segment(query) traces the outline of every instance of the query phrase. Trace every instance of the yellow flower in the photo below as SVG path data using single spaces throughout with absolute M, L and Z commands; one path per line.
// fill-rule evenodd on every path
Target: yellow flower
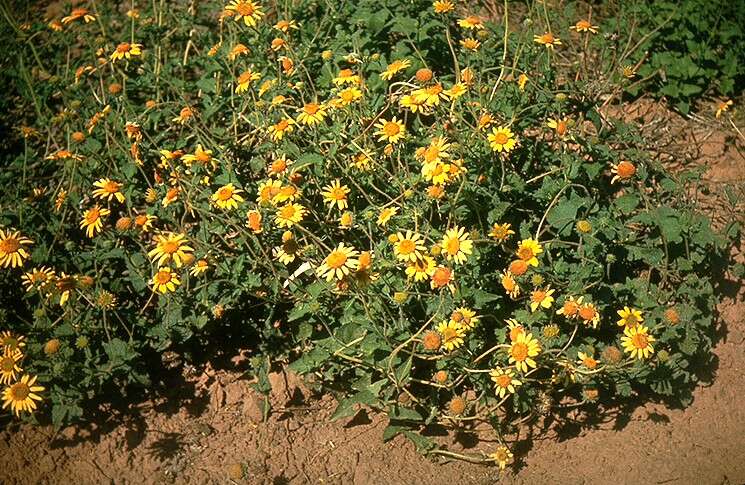
M 288 203 L 277 210 L 275 217 L 275 222 L 279 228 L 290 227 L 302 221 L 307 212 L 305 208 L 302 205 L 293 203 Z
M 267 169 L 268 176 L 273 177 L 277 177 L 283 175 L 287 170 L 294 162 L 283 156 L 270 163 Z
M 344 69 L 339 72 L 338 76 L 332 79 L 333 84 L 337 86 L 348 84 L 360 84 L 360 76 L 356 74 L 350 69 Z
M 86 229 L 86 235 L 90 238 L 92 238 L 103 230 L 103 222 L 102 218 L 110 214 L 110 210 L 97 206 L 86 210 L 80 223 L 80 229 Z
M 583 304 L 579 308 L 578 314 L 581 320 L 582 319 L 584 324 L 596 328 L 600 320 L 600 315 L 597 309 L 594 304 L 588 302 Z
M 411 66 L 410 60 L 406 59 L 396 60 L 387 65 L 386 69 L 379 75 L 384 80 L 389 81 L 399 72 Z
M 8 385 L 16 379 L 16 372 L 20 373 L 23 369 L 17 364 L 22 360 L 23 356 L 22 352 L 17 347 L 14 351 L 5 350 L 0 358 L 0 383 L 3 384 Z
M 562 44 L 559 38 L 554 36 L 551 32 L 547 32 L 541 35 L 534 35 L 534 42 L 544 45 L 548 48 L 553 49 L 557 45 L 562 45 Z
M 518 77 L 517 83 L 518 81 L 518 86 L 520 91 L 524 91 L 525 87 L 526 84 L 529 79 L 527 75 L 523 73 Z
M 129 60 L 133 56 L 140 56 L 142 44 L 122 42 L 118 45 L 110 57 L 113 62 L 118 60 L 125 59 Z
M 500 244 L 504 242 L 511 235 L 516 234 L 511 228 L 511 224 L 507 223 L 500 224 L 498 223 L 494 223 L 490 232 L 489 236 L 495 239 Z
M 2 346 L 2 352 L 12 352 L 16 350 L 26 346 L 25 340 L 25 336 L 15 335 L 9 331 L 3 331 L 0 335 L 0 346 Z
M 258 234 L 262 232 L 262 216 L 260 212 L 256 210 L 252 210 L 247 213 L 247 226 L 251 229 L 254 234 Z
M 516 378 L 514 372 L 510 369 L 493 369 L 490 373 L 491 380 L 496 384 L 496 392 L 499 398 L 503 398 L 508 394 L 515 394 L 515 388 L 523 384 Z
M 181 109 L 178 116 L 172 119 L 171 121 L 180 124 L 184 124 L 196 114 L 196 110 L 188 106 Z
M 589 369 L 596 369 L 598 362 L 592 355 L 592 353 L 586 354 L 583 352 L 578 352 L 578 363 L 584 366 Z
M 421 282 L 429 279 L 435 271 L 436 264 L 433 258 L 425 254 L 421 258 L 409 263 L 405 270 L 406 275 L 410 278 L 413 278 L 415 282 Z
M 514 299 L 518 297 L 521 291 L 519 285 L 515 279 L 513 274 L 508 271 L 504 271 L 503 273 L 500 273 L 500 281 L 503 287 L 509 296 Z
M 195 263 L 190 270 L 190 274 L 194 276 L 198 276 L 206 272 L 209 268 L 209 262 L 205 259 L 198 259 Z
M 156 243 L 156 247 L 148 252 L 148 256 L 159 266 L 163 266 L 167 263 L 172 261 L 177 267 L 181 267 L 188 253 L 192 253 L 194 249 L 188 245 L 185 234 L 179 233 L 166 232 L 165 233 L 153 236 Z
M 276 204 L 281 203 L 288 201 L 292 201 L 296 200 L 300 197 L 301 193 L 297 187 L 293 185 L 283 185 L 279 190 L 273 197 L 272 202 Z
M 245 25 L 249 27 L 255 27 L 258 20 L 260 20 L 265 14 L 260 5 L 250 0 L 233 0 L 229 5 L 225 7 L 226 13 L 229 12 L 234 17 L 235 21 L 239 21 L 242 19 Z
M 472 15 L 458 20 L 458 25 L 465 29 L 471 29 L 480 30 L 485 28 L 482 21 L 480 17 Z
M 234 93 L 239 94 L 248 90 L 250 86 L 251 82 L 257 80 L 261 78 L 260 74 L 252 71 L 251 69 L 248 69 L 239 76 L 236 81 L 237 86 Z
M 281 32 L 286 33 L 291 29 L 299 29 L 298 23 L 294 20 L 279 20 L 273 27 Z
M 727 112 L 732 104 L 733 106 L 733 101 L 731 100 L 726 100 L 718 103 L 717 108 L 715 115 L 715 116 L 718 120 L 721 117 L 722 113 Z
M 24 247 L 33 244 L 33 241 L 21 235 L 19 231 L 6 230 L 0 229 L 0 266 L 7 268 L 8 267 L 14 268 L 23 266 L 23 262 L 31 256 Z
M 464 83 L 460 82 L 455 84 L 449 89 L 442 92 L 447 97 L 453 100 L 457 99 L 467 92 L 467 87 Z
M 345 210 L 348 206 L 347 196 L 350 192 L 348 185 L 341 185 L 339 179 L 335 179 L 332 183 L 323 187 L 322 195 L 325 202 L 329 204 L 332 208 L 336 206 L 338 210 Z
M 558 136 L 562 138 L 566 136 L 567 134 L 570 121 L 567 117 L 561 119 L 557 119 L 549 118 L 547 122 L 547 126 L 555 131 Z
M 307 103 L 301 108 L 299 108 L 299 113 L 296 120 L 300 123 L 311 126 L 323 122 L 327 113 L 327 109 L 323 104 L 313 103 Z
M 273 252 L 276 259 L 277 259 L 282 263 L 286 265 L 290 264 L 295 260 L 300 248 L 291 231 L 285 231 L 282 236 L 282 246 L 274 248 Z
M 435 137 L 430 142 L 428 146 L 418 148 L 415 153 L 415 156 L 421 160 L 425 164 L 447 160 L 450 156 L 449 150 L 451 146 L 444 137 Z
M 421 258 L 426 251 L 422 237 L 422 236 L 411 231 L 406 231 L 405 235 L 399 231 L 397 234 L 397 239 L 394 245 L 394 253 L 399 260 L 412 263 Z
M 268 132 L 270 135 L 273 141 L 281 141 L 286 133 L 291 133 L 294 129 L 295 121 L 290 118 L 286 118 L 281 120 L 268 128 Z
M 338 98 L 334 99 L 334 104 L 341 106 L 347 106 L 359 100 L 362 96 L 362 92 L 358 88 L 353 86 L 343 90 L 338 93 Z
M 525 373 L 529 368 L 536 368 L 537 363 L 532 359 L 540 353 L 541 349 L 540 345 L 536 339 L 529 333 L 520 333 L 512 343 L 509 350 L 509 364 L 515 364 L 516 369 Z
M 433 8 L 435 12 L 441 14 L 448 13 L 454 10 L 455 6 L 451 0 L 437 0 L 433 2 Z
M 496 462 L 501 470 L 505 470 L 506 466 L 513 463 L 514 459 L 513 453 L 505 446 L 499 446 L 494 453 L 489 454 L 490 459 Z
M 541 244 L 537 241 L 533 239 L 524 239 L 519 244 L 516 254 L 523 261 L 532 266 L 537 267 L 538 263 L 537 255 L 543 252 Z
M 466 38 L 460 41 L 460 45 L 464 48 L 468 50 L 474 51 L 474 52 L 478 50 L 481 44 L 478 40 L 471 37 Z
M 394 116 L 390 121 L 381 118 L 375 126 L 379 129 L 374 133 L 379 135 L 378 141 L 385 141 L 392 144 L 400 141 L 405 135 L 406 129 L 403 123 Z
M 552 296 L 555 291 L 554 289 L 546 288 L 545 290 L 537 289 L 531 292 L 530 303 L 530 307 L 532 312 L 534 312 L 540 307 L 547 309 L 551 307 L 554 301 L 554 297 Z
M 442 338 L 441 341 L 441 346 L 448 351 L 451 351 L 461 346 L 464 342 L 465 331 L 462 326 L 454 322 L 446 320 L 444 320 L 437 326 L 437 330 L 440 334 Z
M 410 110 L 414 113 L 420 112 L 424 113 L 428 111 L 424 100 L 417 97 L 412 94 L 402 96 L 399 101 L 399 105 Z
M 625 306 L 622 310 L 618 310 L 617 313 L 621 318 L 616 322 L 620 326 L 633 327 L 640 324 L 644 321 L 641 311 Z
M 649 357 L 654 353 L 654 349 L 652 345 L 656 339 L 652 336 L 648 334 L 648 328 L 641 325 L 636 325 L 636 326 L 624 328 L 624 335 L 621 339 L 622 345 L 626 353 L 630 353 L 632 358 L 644 359 Z
M 115 197 L 119 203 L 123 203 L 125 199 L 125 195 L 121 192 L 123 185 L 108 178 L 102 178 L 93 183 L 96 188 L 92 193 L 93 197 L 103 200 L 111 201 L 111 199 Z
M 584 298 L 580 296 L 577 300 L 572 296 L 568 296 L 564 302 L 562 306 L 556 313 L 562 315 L 566 318 L 577 318 L 579 315 L 579 310 L 583 299 Z
M 26 292 L 36 289 L 41 289 L 55 279 L 55 271 L 45 266 L 38 268 L 33 268 L 31 272 L 26 272 L 21 276 L 22 283 L 26 288 Z
M 68 24 L 74 21 L 82 18 L 86 24 L 96 20 L 96 17 L 89 13 L 89 10 L 86 8 L 74 8 L 68 16 L 62 18 L 61 20 L 63 24 Z
M 455 263 L 460 264 L 464 263 L 467 259 L 468 255 L 472 254 L 473 242 L 464 227 L 457 227 L 447 230 L 441 242 L 442 251 L 447 260 L 454 260 Z
M 491 133 L 487 137 L 493 151 L 498 152 L 503 152 L 508 153 L 514 149 L 517 143 L 514 133 L 508 128 L 501 126 L 493 128 Z
M 453 270 L 447 267 L 443 266 L 437 266 L 431 276 L 430 285 L 432 289 L 441 289 L 446 287 L 450 289 L 451 292 L 455 293 L 454 280 L 454 275 Z
M 472 309 L 465 307 L 456 308 L 451 314 L 450 320 L 461 325 L 465 330 L 471 330 L 477 326 L 480 321 L 480 319 Z
M 334 279 L 341 280 L 352 271 L 358 269 L 359 265 L 359 261 L 356 257 L 360 254 L 352 247 L 346 246 L 341 242 L 336 248 L 329 253 L 317 270 L 318 276 L 329 282 L 333 281 Z
M 181 284 L 177 275 L 172 272 L 171 268 L 167 267 L 164 267 L 159 269 L 152 279 L 153 291 L 163 294 L 176 291 L 176 287 Z
M 135 226 L 143 232 L 148 232 L 153 226 L 153 222 L 157 220 L 157 217 L 149 214 L 140 214 L 134 217 L 134 222 Z
M 240 56 L 249 54 L 249 50 L 243 43 L 238 43 L 233 47 L 227 57 L 232 61 L 233 61 Z
M 617 181 L 627 181 L 631 179 L 636 173 L 636 166 L 632 162 L 624 160 L 617 164 L 612 164 L 611 171 L 614 175 L 610 183 L 614 183 Z
M 3 402 L 3 409 L 9 407 L 14 412 L 16 416 L 19 416 L 21 411 L 31 412 L 37 408 L 35 401 L 41 401 L 42 399 L 37 393 L 43 391 L 45 387 L 34 385 L 38 376 L 23 375 L 20 380 L 5 389 L 2 396 Z
M 279 194 L 282 188 L 282 182 L 279 180 L 269 180 L 259 184 L 257 197 L 256 202 L 260 204 L 274 204 L 275 197 Z
M 245 200 L 238 194 L 243 191 L 235 188 L 235 187 L 232 183 L 228 183 L 220 188 L 211 196 L 211 200 L 221 209 L 234 209 L 238 207 L 238 204 L 243 202 Z
M 411 93 L 418 103 L 422 103 L 427 106 L 438 106 L 441 100 L 447 100 L 448 96 L 439 82 L 428 87 L 416 90 Z
M 588 20 L 583 19 L 576 22 L 575 26 L 570 26 L 569 29 L 578 32 L 590 32 L 594 34 L 597 34 L 599 26 L 595 25 L 591 25 L 593 24 Z

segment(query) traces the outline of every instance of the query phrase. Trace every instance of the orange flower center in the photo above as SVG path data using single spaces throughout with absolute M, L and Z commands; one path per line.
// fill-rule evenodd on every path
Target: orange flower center
M 353 75 L 353 71 L 350 69 L 344 69 L 340 71 L 339 76 L 341 78 L 350 77 Z
M 319 104 L 313 103 L 309 103 L 311 104 L 306 104 L 303 109 L 307 114 L 312 115 L 316 114 L 320 108 Z
M 590 357 L 585 357 L 587 358 L 583 359 L 583 363 L 587 368 L 592 369 L 596 368 L 597 364 L 597 362 L 594 358 Z
M 570 317 L 576 315 L 578 311 L 578 306 L 575 302 L 571 301 L 568 301 L 564 303 L 563 308 L 563 312 L 565 316 Z
M 235 7 L 236 12 L 242 16 L 251 16 L 254 14 L 255 10 L 254 6 L 250 3 L 244 2 L 239 2 Z
M 577 22 L 575 26 L 578 31 L 583 30 L 588 30 L 591 26 L 590 22 L 586 20 L 581 20 Z
M 89 224 L 93 224 L 94 223 L 99 219 L 100 215 L 100 210 L 96 208 L 92 208 L 86 212 L 85 218 L 87 223 Z
M 558 135 L 562 136 L 566 134 L 567 130 L 567 122 L 562 120 L 557 122 L 557 124 L 556 131 Z
M 340 187 L 334 187 L 330 192 L 330 198 L 334 200 L 345 200 L 346 198 L 346 194 L 344 190 Z
M 501 375 L 497 377 L 497 381 L 496 382 L 498 386 L 504 388 L 508 388 L 511 384 L 512 378 L 508 375 Z
M 457 254 L 460 249 L 460 243 L 459 239 L 455 238 L 450 238 L 447 242 L 445 246 L 445 248 L 446 252 L 452 255 Z
M 347 256 L 344 252 L 340 251 L 332 251 L 326 259 L 326 263 L 329 268 L 336 269 L 340 268 L 346 264 L 347 260 Z
M 275 130 L 278 131 L 283 131 L 289 126 L 289 122 L 286 120 L 281 120 L 281 121 L 274 125 Z
M 415 251 L 416 247 L 415 243 L 409 239 L 403 239 L 399 244 L 399 253 L 406 255 L 410 254 Z
M 432 162 L 437 160 L 440 156 L 440 151 L 439 147 L 435 146 L 430 146 L 425 149 L 424 154 L 424 158 L 425 162 Z
M 501 132 L 497 132 L 494 136 L 494 143 L 500 145 L 506 145 L 509 140 L 509 138 L 505 133 Z
M 515 287 L 515 283 L 514 279 L 509 276 L 504 276 L 502 279 L 502 285 L 505 290 L 509 292 L 513 291 Z
M 432 280 L 436 288 L 437 287 L 441 287 L 446 285 L 450 282 L 451 276 L 451 271 L 446 268 L 441 267 L 436 270 L 432 276 Z
M 250 82 L 253 73 L 250 71 L 246 71 L 239 76 L 238 80 L 239 84 L 246 84 Z
M 451 319 L 456 322 L 458 322 L 462 321 L 464 317 L 462 313 L 457 311 L 451 315 Z
M 13 253 L 20 249 L 21 245 L 18 239 L 13 237 L 9 237 L 0 241 L 0 252 L 3 252 L 7 254 Z
M 527 359 L 528 355 L 528 346 L 524 343 L 518 342 L 513 344 L 510 352 L 515 361 L 521 362 Z
M 619 163 L 617 169 L 617 173 L 620 178 L 626 179 L 631 177 L 636 173 L 636 168 L 631 162 L 623 161 Z
M 540 38 L 541 42 L 545 44 L 553 44 L 555 39 L 552 33 L 544 33 Z
M 291 219 L 295 216 L 296 212 L 295 207 L 291 205 L 286 205 L 288 206 L 283 207 L 280 212 L 281 217 L 285 219 Z
M 126 43 L 121 43 L 117 46 L 116 51 L 120 53 L 125 53 L 129 52 L 131 47 L 130 44 L 125 42 Z
M 637 333 L 631 337 L 631 341 L 634 347 L 638 349 L 646 349 L 649 345 L 647 334 Z
M 233 190 L 229 187 L 223 187 L 218 190 L 217 195 L 218 200 L 222 201 L 226 201 L 232 198 L 233 194 Z
M 509 267 L 509 271 L 513 274 L 518 276 L 522 275 L 527 271 L 528 267 L 527 263 L 521 259 L 512 262 Z
M 167 241 L 163 243 L 162 242 L 161 248 L 162 252 L 170 255 L 171 254 L 176 253 L 179 249 L 180 246 L 178 242 L 172 241 Z
M 451 327 L 447 327 L 442 331 L 443 338 L 445 342 L 449 342 L 456 339 L 458 337 L 456 329 L 455 329 Z
M 541 290 L 537 290 L 532 292 L 531 297 L 531 301 L 535 303 L 540 303 L 544 301 L 546 297 L 546 292 Z
M 596 312 L 593 306 L 584 306 L 579 310 L 579 314 L 581 318 L 588 321 L 594 319 L 596 315 Z
M 353 91 L 349 90 L 345 90 L 340 93 L 340 96 L 342 100 L 346 102 L 350 102 L 354 100 L 355 98 L 355 94 Z
M 510 329 L 509 337 L 511 342 L 515 342 L 517 340 L 518 336 L 524 332 L 524 330 L 521 326 L 517 326 L 515 327 Z
M 528 261 L 534 257 L 535 256 L 532 249 L 528 247 L 523 247 L 519 249 L 517 254 L 520 259 L 524 261 Z
M 10 372 L 14 370 L 15 364 L 15 360 L 11 357 L 7 356 L 0 360 L 0 370 L 1 370 L 5 372 Z
M 166 284 L 171 281 L 172 277 L 172 273 L 165 271 L 159 271 L 156 275 L 156 280 L 160 285 Z
M 261 215 L 257 213 L 250 213 L 248 217 L 248 227 L 254 231 L 256 231 L 260 228 L 261 224 Z
M 390 121 L 385 123 L 383 127 L 383 131 L 386 136 L 391 137 L 396 135 L 399 134 L 400 130 L 400 126 L 396 123 Z
M 114 181 L 109 180 L 104 184 L 103 189 L 105 191 L 112 194 L 118 192 L 120 188 L 120 184 Z
M 26 400 L 30 393 L 30 389 L 28 385 L 22 382 L 18 382 L 12 386 L 11 386 L 10 390 L 11 396 L 14 401 L 22 401 Z
M 637 325 L 639 320 L 638 319 L 634 314 L 629 314 L 625 319 L 626 325 L 629 327 L 633 327 Z

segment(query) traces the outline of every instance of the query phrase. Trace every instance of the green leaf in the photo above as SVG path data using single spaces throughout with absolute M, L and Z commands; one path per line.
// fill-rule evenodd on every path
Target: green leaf
M 342 418 L 351 416 L 356 412 L 355 405 L 360 404 L 373 405 L 377 403 L 377 399 L 369 390 L 363 390 L 349 397 L 342 399 L 337 406 L 330 418 L 331 422 Z

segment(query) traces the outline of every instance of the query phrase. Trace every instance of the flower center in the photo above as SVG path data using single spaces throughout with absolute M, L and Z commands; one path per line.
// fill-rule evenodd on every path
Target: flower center
M 570 301 L 564 303 L 563 308 L 563 312 L 565 316 L 570 317 L 568 316 L 573 316 L 577 313 L 578 309 L 577 303 Z
M 223 187 L 218 190 L 217 196 L 218 200 L 222 201 L 226 201 L 232 198 L 233 194 L 233 190 L 229 187 Z
M 341 268 L 345 264 L 347 260 L 347 256 L 344 252 L 340 251 L 334 251 L 330 253 L 326 260 L 326 263 L 330 268 L 335 269 Z
M 11 357 L 4 357 L 0 362 L 0 370 L 4 371 L 5 372 L 10 372 L 14 370 L 15 364 L 15 360 Z
M 597 361 L 590 357 L 588 357 L 583 360 L 584 365 L 588 368 L 593 369 L 597 366 Z
M 509 292 L 513 291 L 515 287 L 515 283 L 514 279 L 508 276 L 504 276 L 502 279 L 502 284 L 505 290 L 509 291 Z
M 455 238 L 452 238 L 447 241 L 445 248 L 446 252 L 452 255 L 457 254 L 460 248 L 460 243 L 459 239 Z
M 542 303 L 546 296 L 546 294 L 544 291 L 540 290 L 535 290 L 537 291 L 532 292 L 531 298 L 532 302 L 537 303 Z
M 211 157 L 207 152 L 203 151 L 196 151 L 195 156 L 196 160 L 203 163 L 209 162 L 211 159 Z
M 286 219 L 290 219 L 294 217 L 296 212 L 294 206 L 290 205 L 287 205 L 281 209 L 281 216 Z
M 494 142 L 499 145 L 504 145 L 508 142 L 509 138 L 508 137 L 505 133 L 499 132 L 494 135 Z
M 629 314 L 626 318 L 626 325 L 629 327 L 633 327 L 637 325 L 638 323 L 638 318 L 633 314 Z
M 353 73 L 351 69 L 344 69 L 340 71 L 339 76 L 341 78 L 351 77 L 353 74 Z
M 457 332 L 454 328 L 448 327 L 444 329 L 443 334 L 443 339 L 445 342 L 449 342 L 456 339 L 457 337 Z
M 280 131 L 284 131 L 289 125 L 288 121 L 286 120 L 282 120 L 275 125 L 275 130 Z
M 117 52 L 122 53 L 126 53 L 130 51 L 130 44 L 125 42 L 126 43 L 121 43 L 116 47 Z
M 160 284 L 166 284 L 171 281 L 172 276 L 170 272 L 164 271 L 159 271 L 156 276 L 156 281 Z
M 320 108 L 318 104 L 314 103 L 310 103 L 310 104 L 305 105 L 303 109 L 307 114 L 312 115 L 316 114 Z
M 547 33 L 541 36 L 541 41 L 546 44 L 553 44 L 554 40 L 554 36 L 550 33 Z
M 14 384 L 10 389 L 12 399 L 16 401 L 22 401 L 26 399 L 30 393 L 30 389 L 28 385 L 19 381 L 18 383 Z
M 103 189 L 107 192 L 112 194 L 118 192 L 120 187 L 119 183 L 118 183 L 114 181 L 107 181 L 104 185 Z
M 596 317 L 596 312 L 594 308 L 590 306 L 586 306 L 588 307 L 584 307 L 579 310 L 580 317 L 585 320 L 591 320 Z
M 635 348 L 640 349 L 646 349 L 648 346 L 648 339 L 646 334 L 637 333 L 631 337 L 631 341 Z
M 451 273 L 449 269 L 445 268 L 438 268 L 432 276 L 432 280 L 437 288 L 445 285 L 449 282 L 451 277 Z
M 502 375 L 497 378 L 497 385 L 500 387 L 504 388 L 508 388 L 511 383 L 511 377 L 507 375 Z
M 396 135 L 400 133 L 400 128 L 398 124 L 390 121 L 385 124 L 383 128 L 383 131 L 387 136 L 391 137 Z
M 405 239 L 399 242 L 399 253 L 406 255 L 410 254 L 415 251 L 416 246 L 414 242 L 413 241 L 408 239 Z
M 636 170 L 635 166 L 631 162 L 623 161 L 618 165 L 617 172 L 620 178 L 630 178 L 635 174 Z
M 337 200 L 345 200 L 346 198 L 346 194 L 344 190 L 340 187 L 336 187 L 331 190 L 330 195 L 332 199 Z
M 558 135 L 562 136 L 566 133 L 567 129 L 567 124 L 566 122 L 562 120 L 557 123 L 556 131 Z
M 235 10 L 242 16 L 252 16 L 255 11 L 254 7 L 251 3 L 241 2 L 235 6 Z
M 520 362 L 524 361 L 528 355 L 528 347 L 525 343 L 517 342 L 519 343 L 514 343 L 511 349 L 511 355 L 515 361 Z
M 526 261 L 527 261 L 533 258 L 534 256 L 533 250 L 527 247 L 523 247 L 518 250 L 518 256 L 521 260 Z
M 0 251 L 8 254 L 16 252 L 21 246 L 21 245 L 18 239 L 13 237 L 9 237 L 0 241 Z
M 581 20 L 577 22 L 576 26 L 577 30 L 586 30 L 590 28 L 592 26 L 591 25 L 588 21 L 584 20 Z
M 99 219 L 100 215 L 100 210 L 96 208 L 92 208 L 94 209 L 91 209 L 87 212 L 85 217 L 88 224 L 92 224 L 94 223 Z

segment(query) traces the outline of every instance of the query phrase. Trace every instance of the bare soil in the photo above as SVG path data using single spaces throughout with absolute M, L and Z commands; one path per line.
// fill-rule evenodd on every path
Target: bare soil
M 49 427 L 14 426 L 0 433 L 0 482 L 11 484 L 175 483 L 336 484 L 486 484 L 498 481 L 509 484 L 647 483 L 656 484 L 745 484 L 745 407 L 742 402 L 745 383 L 745 294 L 740 281 L 730 279 L 719 283 L 723 298 L 719 307 L 715 366 L 702 370 L 702 384 L 695 390 L 693 404 L 685 409 L 671 409 L 657 403 L 607 410 L 602 419 L 573 414 L 546 424 L 547 432 L 527 429 L 511 443 L 519 463 L 500 475 L 497 468 L 424 457 L 403 437 L 382 443 L 386 417 L 362 410 L 351 419 L 329 422 L 335 403 L 332 396 L 314 396 L 296 376 L 283 372 L 273 373 L 272 414 L 262 422 L 262 401 L 237 371 L 205 369 L 185 380 L 158 399 L 133 401 L 122 409 L 108 408 L 86 426 L 71 427 L 56 433 Z M 744 213 L 723 212 L 724 182 L 745 182 L 745 158 L 742 154 L 743 141 L 734 131 L 678 117 L 656 107 L 639 103 L 627 115 L 655 130 L 663 162 L 673 163 L 684 155 L 707 169 L 701 205 L 722 223 Z M 450 449 L 491 452 L 495 445 L 459 434 L 439 437 Z M 732 255 L 742 263 L 745 258 L 738 247 Z

